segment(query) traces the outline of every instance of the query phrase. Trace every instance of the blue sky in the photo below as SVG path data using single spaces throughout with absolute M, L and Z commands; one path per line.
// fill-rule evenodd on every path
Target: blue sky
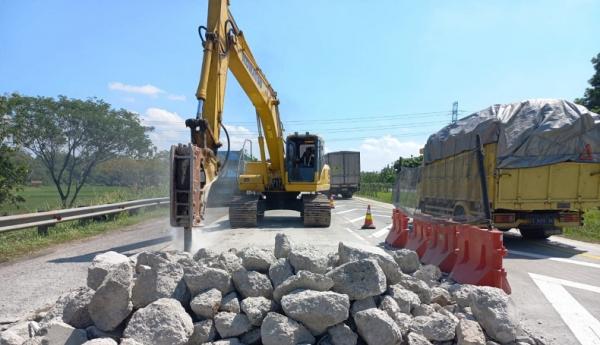
M 327 150 L 361 150 L 363 170 L 377 170 L 401 155 L 416 154 L 428 135 L 449 122 L 452 102 L 458 101 L 460 110 L 475 111 L 496 103 L 506 103 L 531 98 L 561 98 L 571 100 L 582 95 L 593 72 L 590 59 L 600 51 L 600 0 L 396 1 L 330 0 L 326 1 L 288 0 L 231 0 L 231 10 L 250 44 L 259 63 L 279 95 L 281 115 L 287 132 L 310 130 L 325 137 Z M 182 120 L 194 114 L 196 101 L 194 97 L 203 50 L 195 28 L 206 21 L 207 0 L 146 1 L 0 0 L 0 92 L 18 92 L 29 95 L 55 96 L 59 94 L 80 98 L 100 97 L 114 105 L 138 112 L 147 123 L 157 128 L 152 138 L 160 148 L 167 148 L 171 143 L 188 141 Z M 251 105 L 231 76 L 228 86 L 224 117 L 235 135 L 235 147 L 245 138 L 255 138 L 256 126 Z

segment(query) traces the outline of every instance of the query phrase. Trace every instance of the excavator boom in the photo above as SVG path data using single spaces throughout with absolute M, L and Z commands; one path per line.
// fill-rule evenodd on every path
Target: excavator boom
M 220 139 L 221 128 L 226 131 L 223 122 L 224 97 L 228 70 L 232 73 L 254 106 L 258 123 L 260 158 L 259 162 L 249 162 L 239 180 L 240 191 L 260 194 L 261 198 L 246 198 L 233 206 L 240 205 L 245 209 L 250 204 L 249 211 L 234 210 L 234 215 L 250 219 L 248 212 L 256 213 L 255 218 L 266 209 L 285 208 L 304 211 L 294 199 L 308 201 L 308 197 L 299 197 L 300 192 L 315 193 L 329 189 L 329 168 L 322 163 L 322 139 L 313 135 L 294 135 L 284 138 L 284 132 L 279 113 L 277 94 L 256 62 L 243 33 L 239 28 L 229 10 L 229 0 L 208 0 L 208 14 L 207 25 L 198 27 L 204 50 L 198 87 L 196 93 L 198 104 L 196 117 L 185 121 L 191 133 L 191 144 L 173 146 L 171 152 L 171 225 L 188 229 L 201 225 L 207 198 L 212 184 L 219 175 L 220 166 L 215 154 L 223 145 Z M 300 165 L 300 154 L 311 156 L 310 166 Z M 269 194 L 274 203 L 260 204 L 261 199 L 269 199 Z M 246 212 L 243 216 L 236 211 Z M 289 152 L 286 157 L 286 144 Z

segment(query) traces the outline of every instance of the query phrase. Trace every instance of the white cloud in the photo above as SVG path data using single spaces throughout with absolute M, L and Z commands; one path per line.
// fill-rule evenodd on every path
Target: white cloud
M 419 156 L 419 150 L 425 145 L 414 142 L 402 142 L 397 138 L 391 135 L 384 135 L 383 137 L 377 138 L 372 138 L 364 139 L 360 145 L 359 150 L 361 153 L 361 170 L 366 171 L 378 171 L 387 165 L 392 163 L 400 157 Z
M 147 109 L 141 117 L 143 125 L 154 127 L 154 131 L 150 133 L 150 137 L 154 144 L 161 150 L 169 150 L 171 145 L 182 143 L 188 143 L 190 139 L 189 129 L 185 125 L 185 120 L 176 113 L 164 109 L 152 107 Z M 225 125 L 230 135 L 231 144 L 231 150 L 241 150 L 246 139 L 252 141 L 252 150 L 255 157 L 259 155 L 259 151 L 257 141 L 257 135 L 248 128 L 240 126 Z M 223 131 L 221 131 L 220 140 L 223 144 L 222 151 L 227 150 L 227 140 Z M 250 144 L 246 144 L 245 149 L 250 153 Z
M 155 97 L 164 92 L 163 90 L 153 85 L 149 84 L 138 86 L 134 85 L 130 85 L 119 82 L 112 82 L 108 84 L 108 88 L 111 90 L 124 92 L 129 93 L 141 94 Z
M 148 108 L 141 117 L 143 125 L 154 127 L 154 131 L 149 134 L 150 138 L 157 147 L 161 150 L 169 150 L 171 145 L 179 143 L 187 143 L 189 140 L 189 131 L 185 126 L 185 120 L 176 113 L 158 108 Z
M 177 101 L 186 101 L 186 96 L 184 95 L 180 95 L 170 94 L 166 97 L 170 100 Z

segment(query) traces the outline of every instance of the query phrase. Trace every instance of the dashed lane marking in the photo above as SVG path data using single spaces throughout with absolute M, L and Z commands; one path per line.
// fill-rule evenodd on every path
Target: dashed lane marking
M 509 253 L 521 256 L 529 257 L 539 259 L 546 259 L 561 262 L 583 266 L 595 268 L 600 268 L 600 264 L 591 263 L 583 261 L 576 260 L 564 258 L 554 257 L 538 254 L 526 252 L 515 250 L 509 250 Z
M 377 231 L 374 233 L 369 236 L 372 237 L 378 238 L 388 233 L 391 228 L 392 224 L 390 224 L 382 229 Z
M 361 240 L 366 242 L 367 240 L 361 236 L 355 233 L 355 232 L 348 228 L 343 228 L 347 231 L 352 234 L 352 235 L 360 240 Z
M 366 219 L 365 218 L 365 216 L 361 216 L 351 220 L 349 220 L 349 222 L 354 223 L 358 221 Z
M 534 282 L 576 337 L 580 344 L 585 345 L 600 345 L 600 322 L 589 313 L 564 287 L 563 283 L 568 282 L 570 287 L 579 283 L 567 281 L 560 279 L 529 273 Z
M 358 210 L 356 209 L 352 208 L 354 209 L 345 210 L 340 212 L 336 212 L 333 214 L 338 215 L 343 214 L 351 212 Z

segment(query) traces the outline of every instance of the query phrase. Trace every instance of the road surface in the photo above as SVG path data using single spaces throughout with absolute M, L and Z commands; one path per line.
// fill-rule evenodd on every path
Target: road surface
M 509 253 L 504 260 L 512 290 L 512 295 L 525 328 L 533 334 L 540 336 L 549 344 L 563 345 L 570 344 L 600 344 L 600 245 L 591 244 L 554 237 L 547 241 L 525 241 L 516 233 L 506 233 L 504 241 Z M 170 228 L 167 219 L 158 219 L 86 240 L 55 247 L 34 257 L 0 265 L 0 322 L 8 322 L 26 317 L 36 310 L 53 303 L 60 294 L 74 287 L 84 285 L 88 264 L 96 254 L 109 250 L 113 250 L 129 255 L 145 250 L 182 249 L 182 232 Z M 308 243 L 334 249 L 339 241 L 363 245 L 381 245 L 391 225 L 391 205 L 355 198 L 351 200 L 338 200 L 332 214 L 332 225 L 328 228 L 304 228 L 297 212 L 287 211 L 268 211 L 263 225 L 255 229 L 230 229 L 225 208 L 216 208 L 209 210 L 205 227 L 194 232 L 194 248 L 207 247 L 218 250 L 224 250 L 232 247 L 241 248 L 249 245 L 272 246 L 276 232 L 285 232 L 294 243 Z M 371 204 L 376 230 L 361 230 L 367 204 Z

